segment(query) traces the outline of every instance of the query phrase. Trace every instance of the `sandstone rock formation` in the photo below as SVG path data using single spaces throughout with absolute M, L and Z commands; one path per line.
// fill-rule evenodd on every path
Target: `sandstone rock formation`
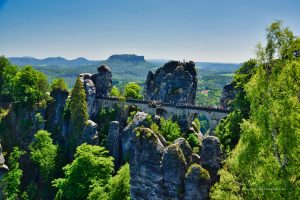
M 63 133 L 63 129 L 66 129 L 66 125 L 64 121 L 63 114 L 63 113 L 67 99 L 69 94 L 68 91 L 55 90 L 50 93 L 50 95 L 53 99 L 53 101 L 47 106 L 46 113 L 46 122 L 45 129 L 52 133 L 54 138 L 56 141 L 60 141 L 65 137 L 66 133 L 64 135 Z
M 145 84 L 145 88 L 144 99 L 148 100 L 168 103 L 181 104 L 181 105 L 188 104 L 195 104 L 196 91 L 197 87 L 197 78 L 195 66 L 194 62 L 183 63 L 178 61 L 170 61 L 160 68 L 154 73 L 150 71 L 148 74 Z
M 97 145 L 99 144 L 99 140 L 98 136 L 97 127 L 98 125 L 94 122 L 90 120 L 89 119 L 86 123 L 86 125 L 83 130 L 82 136 L 81 137 L 82 143 L 87 142 L 85 143 L 93 145 Z
M 228 103 L 234 99 L 235 95 L 236 92 L 232 83 L 231 84 L 225 85 L 223 88 L 221 96 L 220 103 L 221 107 L 225 109 L 229 109 L 229 107 Z
M 198 164 L 192 164 L 189 168 L 185 178 L 185 191 L 184 200 L 202 200 L 209 199 L 209 192 L 211 185 L 211 183 L 209 173 Z
M 202 149 L 200 157 L 201 159 L 201 165 L 206 169 L 209 171 L 211 179 L 213 183 L 217 181 L 218 180 L 218 176 L 217 173 L 221 166 L 220 167 L 221 159 L 221 154 L 220 141 L 217 137 L 213 136 L 205 136 L 202 143 Z
M 185 158 L 186 164 L 188 167 L 192 162 L 192 150 L 188 142 L 183 138 L 179 138 L 175 140 L 174 143 L 178 145 L 182 152 Z
M 88 111 L 89 116 L 93 116 L 96 112 L 96 104 L 95 106 L 96 100 L 96 87 L 93 81 L 92 82 L 92 77 L 93 75 L 89 73 L 79 74 L 80 79 L 83 84 L 85 91 L 86 95 L 86 99 Z
M 193 153 L 189 144 L 184 138 L 179 138 L 171 144 L 165 142 L 163 136 L 155 133 L 151 129 L 147 128 L 147 118 L 148 114 L 143 112 L 138 112 L 134 117 L 131 123 L 121 132 L 117 122 L 111 122 L 109 132 L 107 147 L 113 157 L 119 159 L 121 154 L 125 161 L 129 162 L 130 166 L 131 199 L 136 200 L 177 199 L 197 200 L 195 199 L 207 199 L 211 185 L 211 175 L 217 178 L 216 173 L 220 165 L 220 144 L 217 138 L 212 136 L 205 137 L 203 141 L 203 148 L 201 156 Z
M 178 144 L 172 144 L 170 145 L 164 149 L 162 159 L 162 168 L 163 172 L 164 184 L 166 188 L 167 196 L 171 199 L 178 200 L 182 199 L 183 191 L 184 180 L 186 171 L 186 165 L 187 165 L 184 154 Z
M 163 153 L 164 147 L 155 133 L 151 130 L 147 128 L 141 128 L 133 132 L 134 136 L 132 142 L 132 146 L 129 159 L 130 169 L 131 198 L 135 200 L 163 199 L 165 199 L 164 180 L 162 174 L 161 158 Z
M 117 171 L 119 168 L 122 162 L 122 153 L 121 149 L 122 147 L 121 138 L 121 134 L 119 130 L 119 122 L 117 121 L 112 121 L 110 124 L 107 138 L 106 147 L 109 152 L 110 155 L 114 158 L 114 162 L 115 170 Z
M 5 160 L 2 153 L 2 147 L 0 142 L 0 200 L 3 199 L 2 193 L 3 194 L 2 190 L 3 190 L 1 182 L 3 178 L 3 176 L 7 173 L 8 169 L 8 168 L 5 164 Z
M 104 97 L 108 97 L 112 87 L 112 74 L 110 69 L 105 65 L 101 65 L 97 70 L 98 72 L 97 74 L 93 74 L 85 73 L 79 75 L 81 81 L 84 87 L 86 93 L 86 97 L 88 109 L 88 111 L 90 118 L 92 118 L 96 115 L 97 111 L 96 102 L 96 98 Z
M 108 66 L 104 65 L 102 65 L 97 69 L 98 73 L 93 75 L 93 82 L 94 82 L 96 87 L 96 91 L 97 97 L 108 97 L 112 87 L 112 75 L 111 71 Z

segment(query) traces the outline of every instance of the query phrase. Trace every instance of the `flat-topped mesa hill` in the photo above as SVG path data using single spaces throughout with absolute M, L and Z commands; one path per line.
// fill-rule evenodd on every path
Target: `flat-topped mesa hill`
M 108 58 L 107 61 L 118 61 L 133 62 L 133 63 L 136 62 L 145 62 L 144 56 L 138 56 L 134 54 L 115 54 L 117 55 L 113 55 Z
M 145 84 L 144 95 L 145 100 L 155 101 L 160 102 L 184 105 L 194 105 L 196 96 L 197 84 L 197 75 L 195 67 L 195 63 L 191 61 L 189 62 L 170 61 L 162 67 L 157 69 L 155 73 L 149 71 Z

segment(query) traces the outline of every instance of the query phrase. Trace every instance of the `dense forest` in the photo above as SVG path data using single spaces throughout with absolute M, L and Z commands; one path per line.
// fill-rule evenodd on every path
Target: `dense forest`
M 110 90 L 109 97 L 119 97 L 121 102 L 115 109 L 99 108 L 94 116 L 90 116 L 85 89 L 79 76 L 71 91 L 63 78 L 54 78 L 49 82 L 45 74 L 29 66 L 20 67 L 12 64 L 6 57 L 0 56 L 0 134 L 3 153 L 9 170 L 4 175 L 0 184 L 1 198 L 12 200 L 57 199 L 121 200 L 130 199 L 130 167 L 126 154 L 123 161 L 118 163 L 111 155 L 108 147 L 110 123 L 118 120 L 123 128 L 135 123 L 135 116 L 142 109 L 125 105 L 126 99 L 143 99 L 143 85 L 132 82 L 115 84 Z M 209 130 L 208 122 L 201 115 L 192 120 L 193 130 L 183 128 L 180 121 L 174 118 L 166 119 L 147 115 L 145 123 L 134 129 L 137 138 L 151 140 L 158 135 L 167 147 L 179 151 L 173 142 L 184 137 L 194 154 L 200 154 L 202 147 L 202 139 L 195 132 L 205 136 L 214 135 L 220 139 L 222 151 L 222 161 L 216 181 L 212 181 L 209 199 L 300 199 L 300 160 L 299 156 L 300 132 L 300 40 L 290 29 L 283 26 L 281 22 L 273 22 L 267 29 L 265 45 L 258 44 L 256 58 L 244 62 L 234 74 L 224 73 L 208 73 L 200 78 L 197 90 L 206 92 L 198 94 L 196 102 L 203 105 L 217 106 L 221 97 L 221 87 L 231 82 L 234 97 L 227 103 L 232 112 L 217 125 L 216 130 Z M 209 177 L 208 171 L 196 164 L 187 169 L 187 177 L 195 166 L 202 172 L 201 179 Z M 96 130 L 99 134 L 97 138 L 91 136 Z M 57 109 L 61 103 L 65 105 L 61 110 Z M 97 123 L 95 127 L 90 119 Z

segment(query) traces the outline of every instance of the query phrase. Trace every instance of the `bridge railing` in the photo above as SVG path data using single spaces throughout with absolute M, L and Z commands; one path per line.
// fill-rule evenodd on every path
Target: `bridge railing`
M 131 103 L 147 104 L 154 107 L 164 106 L 177 108 L 182 109 L 188 109 L 201 110 L 209 112 L 215 111 L 216 112 L 228 113 L 231 111 L 229 110 L 218 107 L 210 106 L 188 105 L 175 104 L 160 102 L 155 101 L 151 101 L 132 99 L 126 99 L 126 102 Z M 116 97 L 100 97 L 97 99 L 109 100 L 116 101 L 120 101 L 120 99 Z

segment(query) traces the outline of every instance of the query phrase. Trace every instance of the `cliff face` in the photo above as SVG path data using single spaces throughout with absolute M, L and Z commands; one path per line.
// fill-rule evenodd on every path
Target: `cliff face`
M 2 189 L 3 190 L 1 182 L 3 178 L 3 176 L 7 173 L 8 169 L 8 168 L 5 164 L 5 160 L 3 155 L 2 152 L 2 147 L 0 142 L 0 200 L 3 199 L 3 193 Z
M 88 107 L 88 111 L 90 118 L 93 118 L 97 112 L 96 102 L 96 98 L 103 97 L 108 97 L 112 87 L 112 74 L 110 69 L 105 65 L 101 65 L 98 69 L 98 73 L 94 74 L 84 73 L 79 75 L 81 81 L 84 87 L 86 94 L 87 105 Z
M 47 106 L 46 111 L 46 130 L 48 130 L 53 136 L 55 141 L 57 141 L 61 143 L 65 138 L 67 130 L 68 123 L 65 120 L 63 116 L 63 112 L 66 105 L 66 101 L 70 92 L 66 91 L 56 90 L 58 91 L 53 91 L 49 94 L 53 99 L 53 101 Z
M 119 130 L 118 123 L 112 122 L 110 126 L 109 138 L 107 146 L 112 156 L 118 160 L 122 157 L 123 161 L 128 161 L 130 165 L 130 170 L 131 198 L 134 200 L 169 199 L 176 199 L 180 200 L 185 199 L 208 199 L 210 187 L 217 176 L 217 170 L 220 166 L 220 144 L 218 138 L 211 136 L 204 137 L 203 141 L 203 149 L 200 155 L 204 157 L 200 159 L 199 155 L 193 153 L 189 144 L 183 137 L 176 140 L 171 144 L 167 144 L 162 136 L 155 133 L 150 128 L 145 128 L 147 125 L 147 113 L 139 112 L 134 117 L 132 123 L 127 126 L 123 131 Z
M 231 84 L 225 85 L 223 88 L 221 96 L 220 103 L 221 107 L 223 107 L 225 109 L 229 109 L 229 105 L 230 101 L 231 101 L 235 98 L 236 90 L 235 91 L 234 87 L 232 83 Z
M 197 76 L 195 67 L 195 63 L 192 62 L 184 63 L 177 61 L 170 61 L 160 68 L 154 73 L 150 71 L 148 74 L 145 84 L 144 97 L 147 100 L 169 103 L 178 104 L 195 104 L 196 93 L 197 85 Z

